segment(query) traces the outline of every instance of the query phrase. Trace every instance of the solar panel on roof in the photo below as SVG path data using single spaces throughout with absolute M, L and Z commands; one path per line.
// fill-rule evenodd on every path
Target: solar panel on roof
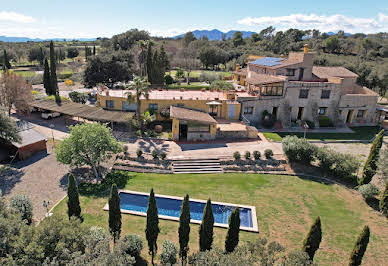
M 281 64 L 281 61 L 285 60 L 283 58 L 269 57 L 265 57 L 256 60 L 250 63 L 266 66 L 275 66 Z

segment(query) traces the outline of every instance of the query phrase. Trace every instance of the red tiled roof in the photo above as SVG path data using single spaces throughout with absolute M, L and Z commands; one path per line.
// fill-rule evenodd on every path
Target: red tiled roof
M 178 120 L 194 121 L 205 124 L 213 124 L 218 122 L 211 116 L 207 113 L 199 111 L 192 110 L 190 109 L 173 106 L 170 106 L 170 117 L 180 119 Z
M 251 73 L 251 77 L 246 79 L 247 82 L 251 84 L 265 84 L 279 82 L 284 82 L 286 79 L 286 77 L 279 75 L 278 76 L 270 75 L 263 74 Z

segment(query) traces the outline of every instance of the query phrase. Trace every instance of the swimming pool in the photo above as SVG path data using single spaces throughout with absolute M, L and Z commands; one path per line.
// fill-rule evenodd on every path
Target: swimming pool
M 231 213 L 236 207 L 240 207 L 240 229 L 247 231 L 258 232 L 258 229 L 256 215 L 256 210 L 254 206 L 238 205 L 228 203 L 216 202 L 212 202 L 213 212 L 215 222 L 213 226 L 224 227 L 228 228 L 228 220 Z M 121 190 L 119 193 L 121 202 L 121 211 L 124 213 L 146 216 L 149 194 L 145 193 L 125 190 Z M 159 218 L 164 219 L 179 221 L 180 210 L 183 198 L 156 194 L 155 196 L 159 214 Z M 194 199 L 190 199 L 190 204 L 191 222 L 194 223 L 200 224 L 201 222 L 206 201 Z M 108 203 L 104 208 L 105 211 L 109 209 Z

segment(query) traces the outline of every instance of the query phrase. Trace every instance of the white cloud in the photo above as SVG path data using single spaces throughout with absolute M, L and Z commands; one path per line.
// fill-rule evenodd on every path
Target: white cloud
M 0 21 L 12 22 L 25 23 L 31 23 L 36 21 L 33 17 L 24 15 L 19 13 L 13 12 L 4 11 L 0 11 Z
M 246 17 L 236 22 L 241 25 L 261 27 L 264 28 L 271 25 L 279 29 L 297 28 L 302 29 L 318 29 L 325 32 L 343 30 L 350 33 L 362 32 L 369 33 L 377 32 L 388 29 L 388 16 L 381 13 L 379 13 L 377 18 L 366 18 L 350 17 L 339 14 L 335 14 L 330 16 L 311 14 L 292 14 L 287 16 L 261 17 Z

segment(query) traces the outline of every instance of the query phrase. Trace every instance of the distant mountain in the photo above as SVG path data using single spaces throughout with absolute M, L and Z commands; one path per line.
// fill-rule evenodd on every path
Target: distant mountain
M 225 34 L 225 38 L 228 39 L 232 38 L 234 33 L 236 32 L 236 30 L 232 30 L 225 33 L 219 30 L 215 29 L 213 30 L 198 30 L 192 31 L 192 32 L 197 39 L 199 39 L 205 36 L 210 40 L 222 40 L 223 35 Z M 247 31 L 241 31 L 243 35 L 243 38 L 249 38 L 255 32 Z M 182 34 L 180 35 L 175 36 L 172 38 L 176 39 L 180 38 L 184 36 L 184 34 Z
M 63 41 L 64 39 L 64 38 L 43 39 L 37 38 L 20 37 L 16 37 L 0 36 L 0 41 L 5 42 L 29 42 L 29 41 L 33 42 L 37 42 L 52 41 L 50 40 L 57 41 Z M 77 38 L 73 39 L 66 39 L 68 41 L 76 40 L 83 41 L 94 41 L 97 39 L 95 38 Z
M 329 36 L 335 35 L 338 33 L 332 32 L 327 32 L 326 34 L 330 35 Z M 349 33 L 344 33 L 345 36 L 350 36 L 353 34 Z

